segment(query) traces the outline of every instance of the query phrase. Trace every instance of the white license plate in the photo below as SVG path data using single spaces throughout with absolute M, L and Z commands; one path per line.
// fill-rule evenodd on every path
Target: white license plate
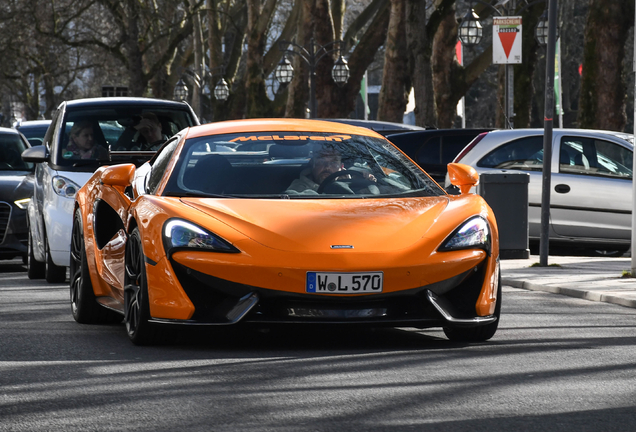
M 341 294 L 380 293 L 383 289 L 383 272 L 349 273 L 307 272 L 306 285 L 306 293 Z

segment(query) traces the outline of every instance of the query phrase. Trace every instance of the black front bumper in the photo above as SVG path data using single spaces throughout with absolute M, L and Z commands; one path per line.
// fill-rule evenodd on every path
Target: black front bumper
M 195 271 L 172 261 L 172 266 L 183 288 L 196 308 L 191 320 L 177 321 L 156 319 L 152 322 L 158 322 L 200 325 L 229 325 L 243 323 L 277 324 L 282 323 L 307 324 L 356 324 L 394 327 L 399 326 L 423 328 L 438 327 L 477 326 L 492 323 L 496 317 L 477 317 L 475 305 L 483 284 L 485 262 L 466 272 L 441 282 L 395 293 L 343 297 L 309 294 L 297 294 L 234 283 Z

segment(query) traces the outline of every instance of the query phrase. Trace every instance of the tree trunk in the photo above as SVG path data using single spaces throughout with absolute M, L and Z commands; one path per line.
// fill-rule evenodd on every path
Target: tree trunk
M 402 123 L 410 89 L 410 80 L 408 74 L 408 61 L 405 26 L 405 19 L 406 0 L 391 0 L 391 10 L 385 46 L 385 58 L 383 72 L 383 79 L 379 97 L 377 116 L 378 120 Z
M 309 74 L 309 69 L 305 61 L 298 55 L 294 55 L 288 58 L 292 63 L 294 70 L 294 75 L 292 81 L 289 85 L 285 116 L 295 118 L 305 118 L 307 111 L 307 102 L 309 98 L 309 90 L 308 86 Z M 302 46 L 308 48 L 312 40 L 314 25 L 314 17 L 315 1 L 306 0 L 302 2 L 302 7 L 297 24 L 297 43 Z
M 330 97 L 336 87 L 331 74 L 334 64 L 334 57 L 340 52 L 336 51 L 330 53 L 328 52 L 338 48 L 334 31 L 334 24 L 329 0 L 316 0 L 316 7 L 314 11 L 314 33 L 317 46 L 323 48 L 316 52 L 317 56 L 316 66 L 315 64 L 316 80 L 315 86 L 316 96 L 316 118 L 323 118 L 331 110 L 328 106 L 332 101 Z
M 626 123 L 625 104 L 626 93 L 625 84 L 622 78 L 622 64 L 625 56 L 624 44 L 629 28 L 633 24 L 634 10 L 634 2 L 630 0 L 611 1 L 601 0 L 590 0 L 584 43 L 584 54 L 579 116 L 578 120 L 580 128 L 602 129 L 620 131 L 624 130 Z
M 544 4 L 537 4 L 526 12 L 523 17 L 522 54 L 522 64 L 518 65 L 514 65 L 514 112 L 515 116 L 513 120 L 515 128 L 526 128 L 530 127 L 532 114 L 533 96 L 534 93 L 532 83 L 535 72 L 546 72 L 536 70 L 538 55 L 539 51 L 546 52 L 538 43 L 534 35 L 535 29 L 542 14 L 545 8 Z
M 275 8 L 276 0 L 265 0 L 261 6 L 261 0 L 247 0 L 248 10 L 248 24 L 247 28 L 248 40 L 248 50 L 246 64 L 245 86 L 246 108 L 246 118 L 252 118 L 269 117 L 271 114 L 269 108 L 271 102 L 267 97 L 263 69 L 263 61 L 266 39 L 266 31 L 272 15 Z
M 140 36 L 139 29 L 137 23 L 139 16 L 139 11 L 135 0 L 127 0 L 128 7 L 127 28 L 126 42 L 125 43 L 128 60 L 129 86 L 129 94 L 132 96 L 144 96 L 147 83 L 143 76 L 143 62 L 142 55 L 139 44 Z
M 371 65 L 380 46 L 385 43 L 390 13 L 389 2 L 381 4 L 376 13 L 348 59 L 348 63 L 350 71 L 350 77 L 346 84 L 341 87 L 333 84 L 322 94 L 318 109 L 318 115 L 322 118 L 347 118 L 355 108 L 356 101 L 361 89 L 361 82 L 367 69 Z
M 452 128 L 455 119 L 458 100 L 454 90 L 453 80 L 459 67 L 455 53 L 455 47 L 457 40 L 457 34 L 458 28 L 455 16 L 455 7 L 445 9 L 445 12 L 442 16 L 433 41 L 433 85 L 436 90 L 435 95 L 435 101 L 437 109 L 437 125 L 441 128 Z
M 413 86 L 414 96 L 416 105 L 414 111 L 416 125 L 425 127 L 437 125 L 437 118 L 435 108 L 431 59 L 432 47 L 427 32 L 426 5 L 420 0 L 406 0 L 406 36 L 409 66 L 409 72 Z

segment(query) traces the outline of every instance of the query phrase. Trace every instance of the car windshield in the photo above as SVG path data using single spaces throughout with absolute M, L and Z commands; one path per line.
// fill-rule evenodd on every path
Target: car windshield
M 33 163 L 24 162 L 21 157 L 22 152 L 28 147 L 18 133 L 0 133 L 0 171 L 28 171 L 33 169 Z
M 169 138 L 182 129 L 194 124 L 189 112 L 184 109 L 156 108 L 152 106 L 127 106 L 84 108 L 79 111 L 69 111 L 65 118 L 55 154 L 55 163 L 61 166 L 78 167 L 92 163 L 98 165 L 109 161 L 109 152 L 128 152 L 155 151 Z
M 390 143 L 385 139 L 363 136 L 308 132 L 259 132 L 208 136 L 188 139 L 164 191 L 165 196 L 223 196 L 257 198 L 309 199 L 322 198 L 362 198 L 412 196 L 436 196 L 446 194 L 441 188 Z
M 43 145 L 43 139 L 46 133 L 48 128 L 48 124 L 39 125 L 29 125 L 25 124 L 17 129 L 27 138 L 31 146 Z

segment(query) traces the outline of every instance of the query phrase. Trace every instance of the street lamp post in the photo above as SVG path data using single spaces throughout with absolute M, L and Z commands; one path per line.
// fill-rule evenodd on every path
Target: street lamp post
M 338 51 L 339 56 L 332 70 L 332 77 L 338 86 L 343 85 L 348 81 L 349 75 L 349 69 L 346 61 L 342 55 L 342 48 L 343 42 L 339 40 L 331 42 L 321 46 L 316 44 L 312 37 L 308 49 L 294 42 L 283 40 L 279 42 L 279 48 L 283 53 L 283 57 L 276 68 L 275 73 L 275 77 L 281 84 L 286 85 L 290 83 L 293 77 L 293 68 L 290 61 L 287 58 L 287 54 L 299 56 L 309 67 L 310 71 L 310 99 L 309 106 L 311 119 L 316 117 L 316 65 L 324 56 Z
M 552 140 L 553 131 L 554 99 L 555 97 L 554 90 L 555 54 L 556 42 L 556 19 L 557 15 L 556 0 L 548 0 L 548 32 L 546 60 L 546 80 L 545 91 L 544 124 L 543 161 L 542 184 L 541 217 L 540 248 L 540 266 L 548 266 L 549 244 L 550 204 L 551 182 Z

